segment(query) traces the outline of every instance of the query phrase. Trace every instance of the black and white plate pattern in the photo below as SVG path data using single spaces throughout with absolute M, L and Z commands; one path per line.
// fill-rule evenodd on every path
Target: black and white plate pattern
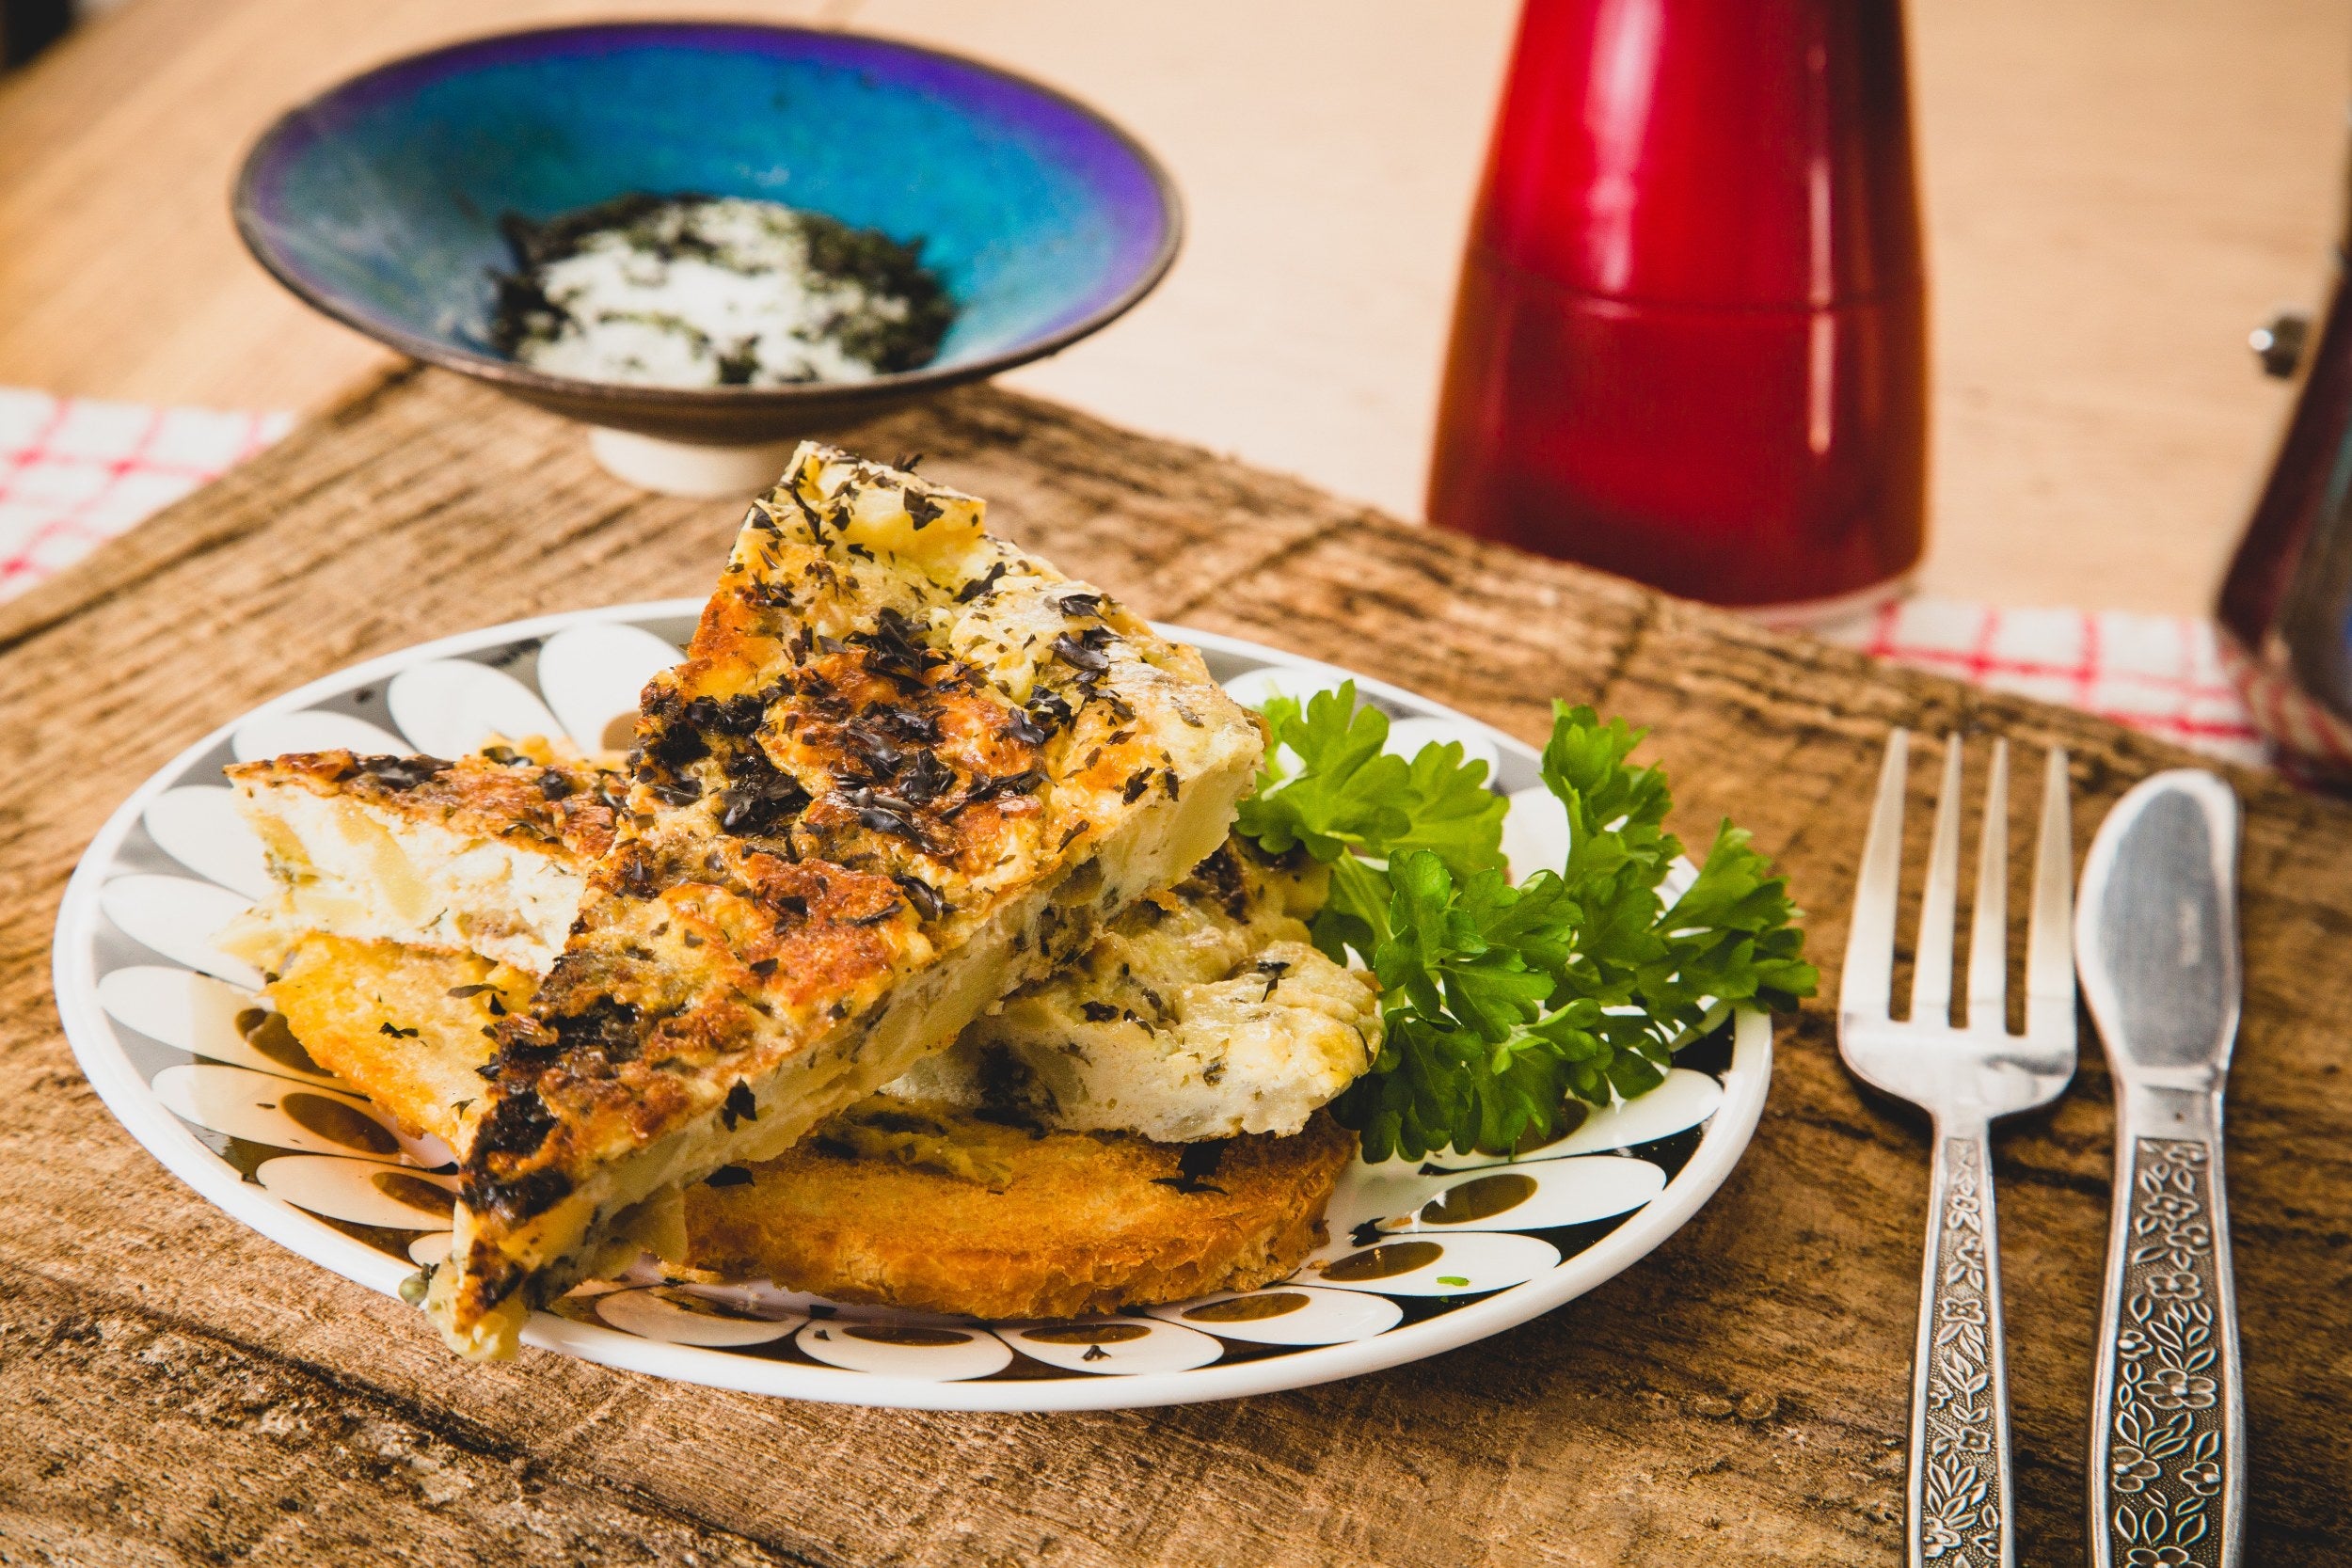
M 1131 1407 L 1265 1393 L 1386 1368 L 1479 1339 L 1557 1307 L 1618 1274 L 1682 1225 L 1724 1180 L 1755 1131 L 1769 1083 L 1770 1020 L 1744 1013 L 1683 1054 L 1661 1088 L 1594 1116 L 1552 1145 L 1510 1158 L 1450 1155 L 1352 1166 L 1330 1203 L 1327 1243 L 1287 1282 L 1113 1316 L 1053 1323 L 987 1323 L 826 1302 L 757 1281 L 724 1287 L 675 1287 L 652 1275 L 588 1285 L 529 1324 L 526 1342 L 663 1377 L 799 1398 L 936 1409 L 1042 1410 Z M 212 946 L 212 934 L 267 889 L 259 845 L 235 813 L 219 769 L 227 762 L 324 748 L 460 755 L 497 735 L 565 734 L 589 751 L 625 742 L 639 689 L 690 635 L 700 603 L 675 600 L 550 616 L 445 639 L 349 669 L 266 704 L 189 749 L 145 784 L 105 824 L 75 871 L 60 911 L 54 958 L 58 1006 L 82 1069 L 132 1135 L 207 1199 L 303 1257 L 381 1292 L 446 1251 L 453 1194 L 448 1148 L 412 1136 L 310 1060 L 252 991 L 261 977 Z M 1390 713 L 1398 751 L 1450 738 L 1487 760 L 1511 804 L 1504 847 L 1517 864 L 1560 863 L 1565 817 L 1540 784 L 1534 751 L 1416 694 L 1357 675 L 1359 691 Z M 1172 627 L 1245 702 L 1337 685 L 1349 673 L 1235 640 Z

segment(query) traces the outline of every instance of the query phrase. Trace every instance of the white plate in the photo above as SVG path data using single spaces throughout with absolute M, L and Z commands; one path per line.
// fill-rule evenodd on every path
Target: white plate
M 1725 1179 L 1754 1132 L 1768 1088 L 1772 1037 L 1768 1018 L 1750 1012 L 1684 1053 L 1672 1091 L 1594 1118 L 1584 1132 L 1515 1161 L 1456 1158 L 1351 1167 L 1334 1196 L 1332 1235 L 1290 1282 L 1068 1325 L 994 1324 L 826 1303 L 757 1282 L 717 1289 L 591 1285 L 524 1330 L 526 1343 L 662 1377 L 788 1397 L 914 1408 L 1027 1411 L 1135 1407 L 1259 1394 L 1373 1371 L 1472 1342 L 1559 1307 L 1628 1268 L 1686 1222 Z M 213 812 L 189 832 L 186 788 L 217 786 L 223 763 L 283 748 L 415 730 L 446 737 L 548 711 L 577 733 L 632 708 L 656 638 L 675 646 L 690 637 L 701 602 L 678 600 L 556 615 L 468 633 L 371 661 L 289 692 L 208 736 L 159 771 L 113 815 L 80 862 L 60 911 L 54 958 L 58 1009 L 82 1069 L 130 1133 L 208 1200 L 310 1261 L 388 1294 L 441 1245 L 439 1146 L 405 1140 L 398 1149 L 240 999 L 250 972 L 213 952 L 200 924 L 244 905 L 256 852 Z M 1506 796 L 1540 785 L 1534 750 L 1411 692 L 1357 676 L 1363 698 L 1435 737 L 1501 759 L 1492 785 Z M 1165 627 L 1201 650 L 1217 678 L 1314 689 L 1341 671 L 1230 638 Z M 248 1082 L 282 1084 L 275 1098 L 211 1091 Z M 408 1214 L 423 1228 L 373 1224 Z M 1535 823 L 1514 843 L 1549 836 Z

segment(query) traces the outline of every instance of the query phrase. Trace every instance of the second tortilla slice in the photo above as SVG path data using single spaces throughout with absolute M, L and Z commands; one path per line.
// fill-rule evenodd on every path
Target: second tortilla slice
M 678 1191 L 678 1202 L 650 1235 L 673 1278 L 759 1279 L 827 1298 L 1002 1320 L 1069 1317 L 1253 1287 L 1285 1276 L 1323 1240 L 1322 1214 L 1338 1174 L 1355 1155 L 1355 1139 L 1322 1112 L 1309 1113 L 1297 1132 L 1169 1145 L 1129 1132 L 1053 1128 L 993 1107 L 882 1093 L 849 1107 L 772 1161 L 726 1167 Z M 528 1006 L 532 977 L 481 957 L 310 931 L 295 939 L 266 995 L 313 1061 L 341 1077 L 411 1129 L 460 1143 L 490 1045 L 482 1029 L 497 1009 Z
M 1320 1240 L 1323 1205 L 1355 1142 L 1320 1109 L 1366 1067 L 1380 1037 L 1375 987 L 1311 946 L 1304 920 L 1324 902 L 1327 875 L 1301 852 L 1271 858 L 1236 834 L 1176 886 L 1131 904 L 1077 960 L 1015 992 L 948 1048 L 770 1162 L 728 1167 L 644 1214 L 637 1234 L 678 1276 L 765 1279 L 826 1297 L 1001 1319 L 1060 1317 L 1247 1288 L 1286 1275 Z M 497 1019 L 528 1006 L 544 968 L 376 938 L 385 867 L 397 867 L 438 936 L 461 907 L 505 954 L 550 883 L 583 889 L 596 800 L 614 786 L 595 768 L 548 767 L 529 742 L 447 763 L 413 788 L 389 791 L 363 759 L 329 753 L 247 766 L 240 781 L 272 826 L 280 870 L 314 867 L 268 914 L 280 927 L 268 995 L 313 1057 L 408 1126 L 464 1148 Z M 542 798 L 541 779 L 577 787 L 564 835 Z M 484 876 L 480 868 L 524 857 L 536 863 L 523 877 Z M 405 758 L 390 770 L 410 777 L 424 761 Z

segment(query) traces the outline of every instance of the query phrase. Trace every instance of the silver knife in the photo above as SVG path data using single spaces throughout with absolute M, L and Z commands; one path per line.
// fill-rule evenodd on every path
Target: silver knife
M 2240 810 L 2232 789 L 2212 773 L 2185 768 L 2152 776 L 2122 797 L 2099 830 L 2086 863 L 2076 921 L 2076 957 L 2083 993 L 2104 1041 L 2116 1088 L 2116 1178 L 2091 1422 L 2089 1531 L 2095 1568 L 2157 1563 L 2237 1568 L 2242 1542 L 2246 1494 L 2244 1406 L 2223 1174 L 2222 1098 L 2242 1001 L 2235 885 Z

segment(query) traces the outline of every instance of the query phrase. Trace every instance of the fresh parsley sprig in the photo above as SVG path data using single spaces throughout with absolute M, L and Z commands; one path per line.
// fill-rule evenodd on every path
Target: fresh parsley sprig
M 1672 799 L 1662 771 L 1628 762 L 1644 733 L 1557 702 L 1541 777 L 1567 812 L 1570 847 L 1565 864 L 1509 881 L 1500 844 L 1505 802 L 1486 787 L 1486 767 L 1451 743 L 1425 747 L 1409 762 L 1385 752 L 1389 720 L 1347 685 L 1305 702 L 1276 696 L 1263 706 L 1273 745 L 1236 829 L 1278 855 L 1299 846 L 1332 868 L 1330 897 L 1312 926 L 1316 944 L 1337 960 L 1354 953 L 1382 982 L 1385 1039 L 1374 1067 L 1335 1102 L 1335 1113 L 1361 1133 L 1368 1157 L 1420 1157 L 1438 1148 L 1502 1151 L 1558 1130 L 1569 1099 L 1601 1106 L 1660 1084 L 1676 1050 L 1741 1005 L 1787 1010 L 1817 986 L 1785 886 L 1742 832 L 1724 822 L 1696 878 L 1670 902 L 1661 889 L 1682 846 L 1664 827 Z
M 1252 794 L 1240 807 L 1236 829 L 1278 855 L 1303 842 L 1317 860 L 1331 863 L 1343 849 L 1380 861 L 1405 849 L 1426 849 L 1465 871 L 1502 867 L 1501 836 L 1505 802 L 1486 787 L 1486 763 L 1466 761 L 1459 742 L 1426 745 L 1410 762 L 1385 752 L 1390 721 L 1378 708 L 1358 705 L 1353 681 L 1337 689 L 1317 692 L 1304 705 L 1288 696 L 1272 696 L 1261 709 L 1273 737 Z

